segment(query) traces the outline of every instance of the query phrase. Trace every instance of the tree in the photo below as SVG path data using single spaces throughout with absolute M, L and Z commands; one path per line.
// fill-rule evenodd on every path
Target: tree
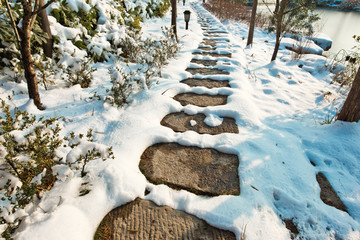
M 31 31 L 34 25 L 37 16 L 41 11 L 46 9 L 55 0 L 51 0 L 44 5 L 39 4 L 39 1 L 29 0 L 21 0 L 22 10 L 23 10 L 21 18 L 21 26 L 16 26 L 15 21 L 11 13 L 11 9 L 9 5 L 8 0 L 5 0 L 8 11 L 10 20 L 12 24 L 19 47 L 21 52 L 22 64 L 24 68 L 25 76 L 27 83 L 29 98 L 33 100 L 38 109 L 43 110 L 44 108 L 41 102 L 40 97 L 38 90 L 36 76 L 34 69 L 34 64 L 31 53 Z
M 252 45 L 253 41 L 254 30 L 255 26 L 256 15 L 258 0 L 253 0 L 252 11 L 250 24 L 249 31 L 248 35 L 247 46 L 250 45 Z
M 177 25 L 176 21 L 177 17 L 177 0 L 171 0 L 172 14 L 171 23 L 171 27 L 172 27 L 175 38 L 177 41 Z
M 320 18 L 312 11 L 316 6 L 309 0 L 300 0 L 296 1 L 284 0 L 279 1 L 277 0 L 276 3 L 272 18 L 275 25 L 276 40 L 273 54 L 272 55 L 271 61 L 275 61 L 279 49 L 281 40 L 286 33 L 290 33 L 294 35 L 298 35 L 302 34 L 304 30 L 308 33 L 305 35 L 310 35 L 312 32 L 312 24 Z
M 337 117 L 337 120 L 345 121 L 350 122 L 356 122 L 360 120 L 360 67 L 359 67 L 351 88 L 346 100 L 340 112 Z
M 49 58 L 52 58 L 53 50 L 53 40 L 51 32 L 50 25 L 46 11 L 46 9 L 42 9 L 39 13 L 38 16 L 40 17 L 41 25 L 42 30 L 47 34 L 47 41 L 43 43 L 43 47 L 44 55 Z M 44 0 L 39 0 L 39 8 L 41 9 L 44 5 Z
M 285 30 L 283 26 L 283 20 L 285 12 L 286 9 L 289 3 L 289 0 L 282 0 L 280 4 L 281 5 L 277 7 L 277 11 L 275 12 L 274 13 L 275 26 L 276 32 L 276 40 L 274 49 L 271 61 L 273 61 L 276 59 L 280 44 L 282 34 Z

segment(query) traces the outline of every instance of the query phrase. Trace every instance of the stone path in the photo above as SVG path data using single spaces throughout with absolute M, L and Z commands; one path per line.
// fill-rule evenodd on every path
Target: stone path
M 176 190 L 185 190 L 200 195 L 214 196 L 223 195 L 240 195 L 240 184 L 238 171 L 239 163 L 238 156 L 221 152 L 215 149 L 201 148 L 194 146 L 184 146 L 178 143 L 159 143 L 147 148 L 142 154 L 139 169 L 152 184 L 165 184 Z M 184 212 L 172 209 L 166 206 L 158 206 L 150 201 L 138 199 L 113 210 L 102 220 L 94 239 L 236 239 L 234 233 L 212 227 L 204 221 Z M 216 68 L 217 61 L 213 58 L 231 58 L 231 53 L 217 50 L 217 45 L 227 43 L 226 32 L 220 29 L 211 29 L 209 20 L 200 19 L 200 23 L 204 32 L 204 38 L 198 49 L 193 53 L 194 57 L 190 62 L 201 67 L 190 67 L 185 70 L 194 76 L 180 81 L 192 87 L 201 86 L 208 88 L 230 88 L 229 80 L 220 81 L 212 78 L 213 75 L 226 76 L 230 73 Z M 214 135 L 226 133 L 238 134 L 238 127 L 234 119 L 227 117 L 220 116 L 223 120 L 219 126 L 210 126 L 206 124 L 206 114 L 189 115 L 184 112 L 175 112 L 165 116 L 161 122 L 163 126 L 170 128 L 176 132 L 194 131 L 200 134 L 209 134 Z M 191 105 L 203 107 L 223 105 L 227 103 L 227 95 L 198 94 L 189 92 L 176 95 L 173 99 L 179 102 L 184 106 Z
M 237 155 L 225 153 L 209 148 L 200 148 L 196 146 L 185 146 L 175 142 L 163 142 L 148 147 L 141 156 L 139 168 L 149 182 L 156 185 L 163 184 L 176 190 L 186 190 L 195 194 L 208 196 L 231 195 L 240 195 L 239 160 Z M 234 233 L 211 226 L 203 220 L 181 211 L 173 209 L 167 206 L 158 206 L 153 202 L 137 198 L 134 201 L 110 211 L 102 221 L 95 235 L 95 239 L 237 239 Z M 231 58 L 231 53 L 217 49 L 218 45 L 230 44 L 227 36 L 227 32 L 222 29 L 212 28 L 211 20 L 201 18 L 199 21 L 204 32 L 204 37 L 198 48 L 193 53 L 192 66 L 184 70 L 194 75 L 180 82 L 191 87 L 222 88 L 230 88 L 229 80 L 224 80 L 230 73 L 217 68 L 217 59 L 226 60 Z M 175 112 L 167 115 L 162 119 L 161 125 L 170 128 L 176 132 L 183 133 L 189 131 L 193 131 L 199 134 L 207 134 L 216 135 L 225 133 L 230 134 L 239 134 L 235 119 L 219 115 L 223 120 L 219 126 L 210 126 L 205 123 L 206 115 L 201 113 L 190 115 L 183 112 Z M 202 107 L 225 105 L 227 101 L 227 95 L 198 94 L 191 92 L 177 94 L 173 99 L 184 106 L 191 105 Z M 346 208 L 323 174 L 319 173 L 316 177 L 321 189 L 321 198 L 323 202 L 346 212 Z M 285 225 L 294 237 L 299 233 L 296 226 L 291 219 L 283 219 Z M 220 75 L 222 80 L 215 79 L 214 75 Z

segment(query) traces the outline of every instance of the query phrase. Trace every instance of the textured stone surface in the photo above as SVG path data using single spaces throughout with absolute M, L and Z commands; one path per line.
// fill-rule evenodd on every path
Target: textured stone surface
M 196 194 L 213 196 L 222 195 L 240 195 L 240 190 L 238 170 L 239 161 L 237 155 L 228 154 L 220 152 L 214 149 L 193 147 L 194 146 L 185 146 L 175 143 L 159 143 L 147 148 L 142 155 L 139 167 L 141 171 L 152 184 L 165 184 L 175 189 L 184 189 Z
M 144 200 L 138 198 L 133 201 L 117 208 L 107 214 L 101 223 L 95 236 L 95 240 L 156 240 L 179 239 L 189 239 L 193 240 L 198 239 L 209 240 L 218 239 L 225 240 L 236 239 L 234 233 L 213 227 L 204 221 L 194 216 L 178 210 L 173 209 L 167 206 L 159 206 L 150 201 Z
M 229 75 L 229 72 L 226 72 L 216 68 L 187 68 L 186 71 L 187 71 L 194 75 L 196 74 L 209 75 Z
M 191 63 L 201 64 L 205 66 L 215 66 L 217 61 L 216 60 L 212 60 L 198 59 L 193 59 L 192 58 Z
M 229 82 L 228 80 L 223 80 L 221 81 L 209 79 L 202 79 L 192 78 L 188 78 L 183 80 L 180 82 L 188 85 L 192 87 L 197 86 L 203 86 L 209 88 L 215 88 L 230 87 Z
M 343 203 L 336 193 L 327 179 L 324 175 L 323 173 L 318 173 L 316 176 L 316 178 L 321 190 L 320 193 L 320 197 L 322 201 L 326 204 L 334 207 L 340 210 L 347 212 L 346 206 Z
M 191 104 L 196 106 L 203 107 L 210 106 L 225 105 L 227 102 L 227 95 L 210 95 L 206 94 L 186 93 L 182 93 L 175 96 L 174 95 L 174 100 L 178 101 L 184 106 Z
M 204 121 L 207 115 L 202 114 L 188 115 L 183 112 L 178 112 L 176 113 L 172 113 L 165 116 L 161 122 L 161 125 L 168 127 L 172 129 L 176 132 L 183 132 L 191 130 L 196 132 L 200 134 L 210 134 L 212 135 L 224 133 L 238 133 L 238 128 L 235 119 L 224 117 L 222 124 L 214 127 L 211 127 L 205 124 Z M 191 123 L 191 120 L 197 122 L 193 127 Z
M 216 47 L 216 41 L 215 40 L 205 39 L 201 42 L 201 44 L 206 45 L 208 45 L 212 47 Z
M 199 50 L 212 51 L 216 49 L 215 47 L 207 46 L 203 47 L 198 47 Z
M 220 57 L 226 57 L 231 58 L 231 54 L 230 53 L 228 54 L 223 54 L 208 52 L 194 52 L 193 55 L 201 55 L 205 56 Z

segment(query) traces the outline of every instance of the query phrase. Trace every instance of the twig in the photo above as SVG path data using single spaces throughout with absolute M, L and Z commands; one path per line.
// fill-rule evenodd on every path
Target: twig
M 18 49 L 20 49 L 20 39 L 18 31 L 13 17 L 10 6 L 9 5 L 8 0 L 3 0 L 5 1 L 7 10 L 9 15 L 10 21 L 14 30 L 16 39 L 18 44 Z

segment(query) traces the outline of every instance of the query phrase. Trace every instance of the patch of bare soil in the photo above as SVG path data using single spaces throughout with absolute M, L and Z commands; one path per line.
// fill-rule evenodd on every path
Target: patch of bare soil
M 183 132 L 191 130 L 196 132 L 200 134 L 209 134 L 214 135 L 224 133 L 238 133 L 238 128 L 236 124 L 235 119 L 224 117 L 221 125 L 215 127 L 211 127 L 205 124 L 204 121 L 207 116 L 203 114 L 189 115 L 183 112 L 178 112 L 176 113 L 172 113 L 165 116 L 161 122 L 161 125 L 168 127 L 172 129 L 176 132 Z M 190 124 L 193 120 L 196 124 L 194 125 Z
M 319 172 L 316 176 L 317 181 L 321 189 L 320 193 L 320 197 L 322 201 L 326 204 L 334 207 L 340 210 L 347 212 L 346 206 L 343 203 L 329 182 L 323 173 Z
M 220 152 L 214 149 L 206 148 L 201 148 L 193 146 L 184 146 L 177 143 L 159 143 L 147 148 L 142 155 L 139 167 L 141 171 L 152 184 L 165 184 L 172 188 L 180 190 L 184 189 L 196 194 L 213 196 L 224 195 L 240 195 L 240 188 L 238 172 L 239 159 L 237 155 L 229 154 Z
M 94 238 L 96 240 L 149 240 L 184 239 L 200 239 L 209 240 L 218 239 L 225 240 L 236 239 L 235 234 L 229 231 L 216 228 L 210 225 L 206 222 L 194 216 L 178 210 L 173 209 L 167 206 L 159 206 L 150 201 L 144 200 L 138 198 L 133 201 L 117 208 L 107 214 L 100 224 Z
M 180 82 L 188 85 L 191 87 L 199 86 L 203 86 L 209 88 L 215 88 L 230 87 L 229 82 L 228 80 L 223 80 L 221 81 L 209 79 L 202 79 L 192 78 L 188 78 L 183 80 Z
M 181 105 L 185 106 L 190 104 L 193 105 L 201 107 L 213 106 L 224 105 L 227 103 L 227 95 L 210 95 L 206 94 L 186 93 L 183 93 L 176 95 L 173 99 L 181 103 Z

